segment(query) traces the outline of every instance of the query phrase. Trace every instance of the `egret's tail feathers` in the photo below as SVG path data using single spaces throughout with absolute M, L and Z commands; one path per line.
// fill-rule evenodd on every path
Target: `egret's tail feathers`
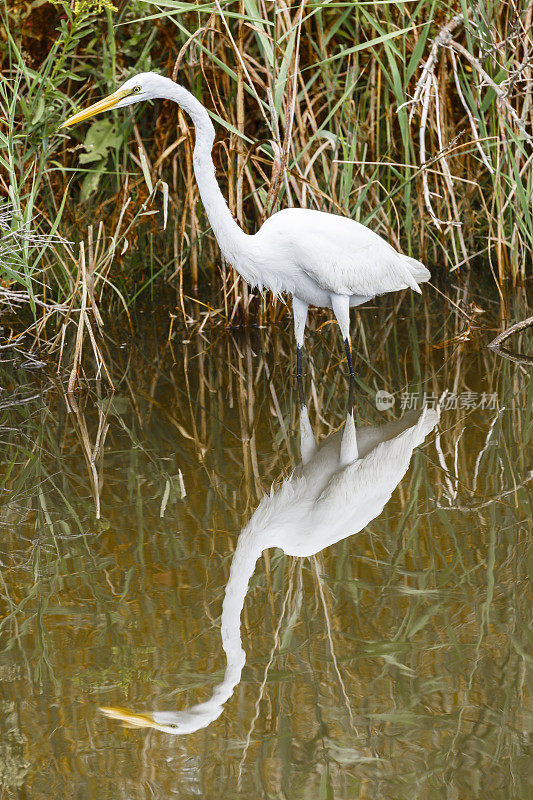
M 402 257 L 404 262 L 415 279 L 417 283 L 422 283 L 431 279 L 431 275 L 428 269 L 419 261 L 408 256 L 403 255 Z

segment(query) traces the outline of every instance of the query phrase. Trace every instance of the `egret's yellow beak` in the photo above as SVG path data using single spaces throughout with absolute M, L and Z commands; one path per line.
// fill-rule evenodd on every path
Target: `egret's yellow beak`
M 154 728 L 158 727 L 152 717 L 149 713 L 143 714 L 137 713 L 131 710 L 114 707 L 102 707 L 99 709 L 106 717 L 117 720 L 127 727 L 138 728 L 143 728 L 150 727 Z
M 69 118 L 59 126 L 60 129 L 66 127 L 76 124 L 95 115 L 113 108 L 117 105 L 120 100 L 131 94 L 131 90 L 123 89 L 116 91 L 107 97 L 97 102 Z

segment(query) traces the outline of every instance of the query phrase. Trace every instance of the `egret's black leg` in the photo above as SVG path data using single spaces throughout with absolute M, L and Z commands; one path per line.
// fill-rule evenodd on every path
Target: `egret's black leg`
M 302 372 L 302 353 L 303 349 L 302 347 L 297 345 L 297 378 L 301 380 Z
M 348 339 L 344 339 L 344 344 L 348 363 L 350 376 L 352 380 L 355 378 L 353 366 L 352 362 L 351 353 L 350 343 Z

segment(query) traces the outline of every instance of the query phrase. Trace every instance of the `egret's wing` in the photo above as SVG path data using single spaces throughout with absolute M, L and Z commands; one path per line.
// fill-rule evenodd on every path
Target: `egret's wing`
M 344 515 L 352 528 L 351 533 L 358 532 L 379 514 L 408 469 L 413 449 L 420 444 L 437 423 L 438 419 L 437 412 L 425 409 L 416 425 L 392 439 L 381 443 L 367 455 L 334 474 L 317 500 L 315 506 L 316 511 L 328 518 L 334 509 L 337 516 Z
M 266 224 L 280 225 L 283 230 L 288 251 L 301 269 L 325 291 L 343 295 L 372 296 L 409 287 L 420 293 L 411 262 L 419 264 L 400 254 L 387 242 L 369 228 L 349 218 L 307 209 L 287 209 L 272 217 Z
M 408 411 L 399 419 L 391 420 L 376 426 L 359 426 L 357 429 L 357 443 L 360 458 L 364 458 L 381 443 L 392 439 L 396 437 L 404 431 L 415 426 L 418 422 L 424 409 L 413 409 Z

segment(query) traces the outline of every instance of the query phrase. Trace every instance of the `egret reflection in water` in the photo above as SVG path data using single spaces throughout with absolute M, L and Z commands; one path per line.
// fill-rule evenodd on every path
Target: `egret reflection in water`
M 239 537 L 233 558 L 222 607 L 221 626 L 222 645 L 226 656 L 226 667 L 223 681 L 216 687 L 208 700 L 181 711 L 158 711 L 143 713 L 125 709 L 106 707 L 100 710 L 107 716 L 134 727 L 148 727 L 172 734 L 187 734 L 206 727 L 220 716 L 224 706 L 239 682 L 246 658 L 240 634 L 241 615 L 250 581 L 257 561 L 265 549 L 275 547 L 292 556 L 309 557 L 351 535 L 359 532 L 380 514 L 409 467 L 413 450 L 422 443 L 438 422 L 438 412 L 427 408 L 408 412 L 401 419 L 378 426 L 355 427 L 353 413 L 348 413 L 344 428 L 317 444 L 314 437 L 306 407 L 302 406 L 300 418 L 300 443 L 301 461 L 290 477 L 263 499 Z

